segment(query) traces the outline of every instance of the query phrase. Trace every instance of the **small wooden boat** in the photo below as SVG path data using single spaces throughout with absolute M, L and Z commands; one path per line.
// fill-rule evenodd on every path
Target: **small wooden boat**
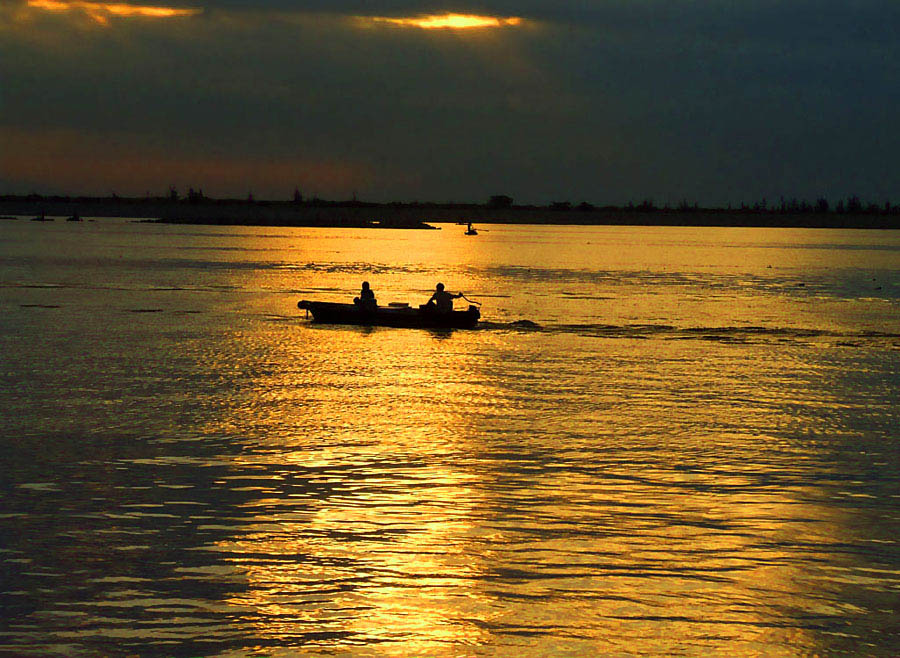
M 306 310 L 312 314 L 313 321 L 318 323 L 415 328 L 474 328 L 480 317 L 480 312 L 477 306 L 471 304 L 466 311 L 452 311 L 448 313 L 438 313 L 433 306 L 424 305 L 417 308 L 401 305 L 380 306 L 368 309 L 355 304 L 309 301 L 303 300 L 298 303 L 298 308 Z
M 477 230 L 473 227 L 471 222 L 467 224 L 467 229 L 465 233 L 465 235 L 476 235 L 478 234 Z

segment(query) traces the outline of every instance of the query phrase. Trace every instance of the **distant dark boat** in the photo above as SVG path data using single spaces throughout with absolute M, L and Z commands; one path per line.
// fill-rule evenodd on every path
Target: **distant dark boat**
M 31 221 L 42 222 L 55 221 L 53 220 L 55 219 L 46 217 L 44 213 L 43 212 L 40 216 L 31 218 Z
M 77 212 L 72 215 L 72 216 L 68 217 L 66 221 L 71 222 L 78 222 L 83 221 L 81 217 L 79 216 Z
M 465 233 L 465 235 L 476 235 L 478 234 L 477 230 L 473 227 L 471 223 L 467 223 L 467 229 Z
M 313 321 L 318 323 L 413 328 L 474 328 L 480 317 L 480 310 L 472 304 L 464 311 L 454 311 L 440 315 L 430 307 L 413 308 L 406 305 L 379 306 L 374 309 L 364 309 L 355 304 L 309 301 L 303 300 L 298 303 L 298 308 L 306 310 L 313 315 Z

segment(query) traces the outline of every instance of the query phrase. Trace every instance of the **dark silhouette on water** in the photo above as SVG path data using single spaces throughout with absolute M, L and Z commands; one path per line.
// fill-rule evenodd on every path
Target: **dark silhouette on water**
M 359 296 L 354 298 L 354 302 L 362 311 L 375 311 L 377 308 L 377 301 L 373 291 L 371 290 L 369 282 L 366 281 L 362 283 L 362 287 Z
M 453 312 L 453 299 L 455 299 L 463 297 L 462 293 L 453 294 L 446 291 L 443 283 L 438 283 L 434 292 L 431 297 L 425 305 L 425 310 L 431 312 L 435 312 L 439 314 L 446 314 Z
M 43 222 L 54 221 L 53 218 L 49 218 L 45 216 L 44 212 L 41 212 L 40 216 L 34 217 L 30 220 L 32 221 L 39 222 Z
M 369 310 L 362 309 L 359 305 L 302 300 L 298 304 L 298 308 L 303 309 L 312 314 L 314 323 L 415 328 L 454 328 L 458 329 L 473 328 L 480 318 L 480 312 L 476 305 L 470 305 L 466 311 L 452 311 L 445 313 L 439 313 L 435 310 L 429 310 L 429 305 L 413 308 L 406 304 L 398 305 L 379 306 Z
M 393 302 L 384 307 L 379 307 L 368 282 L 364 282 L 359 296 L 354 299 L 352 304 L 303 300 L 298 303 L 298 308 L 306 310 L 308 315 L 312 313 L 313 321 L 318 323 L 417 328 L 473 328 L 480 318 L 480 312 L 474 301 L 465 311 L 453 311 L 453 299 L 465 297 L 462 293 L 452 294 L 445 291 L 442 283 L 437 284 L 436 290 L 427 303 L 415 308 L 404 302 Z
M 66 221 L 71 222 L 78 222 L 82 221 L 82 219 L 79 215 L 77 211 L 72 214 Z
M 467 231 L 466 229 L 465 235 L 476 235 L 478 234 L 477 230 L 473 227 L 471 222 L 468 222 L 467 227 Z

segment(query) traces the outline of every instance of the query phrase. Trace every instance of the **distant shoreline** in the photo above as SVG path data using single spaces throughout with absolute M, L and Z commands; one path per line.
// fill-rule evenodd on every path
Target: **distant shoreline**
M 103 197 L 44 197 L 31 195 L 0 197 L 0 215 L 36 216 L 129 217 L 159 223 L 215 225 L 434 229 L 433 223 L 473 222 L 477 224 L 589 225 L 690 226 L 817 228 L 900 229 L 900 207 L 869 208 L 851 212 L 758 208 L 725 209 L 718 208 L 681 207 L 676 209 L 641 206 L 614 207 L 574 206 L 560 203 L 542 207 L 536 206 L 464 204 L 333 202 L 316 199 L 302 202 L 220 200 L 203 197 L 191 199 Z

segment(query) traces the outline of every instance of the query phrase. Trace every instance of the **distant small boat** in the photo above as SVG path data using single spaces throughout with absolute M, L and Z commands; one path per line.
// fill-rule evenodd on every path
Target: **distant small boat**
M 78 222 L 83 221 L 81 217 L 79 216 L 77 212 L 74 212 L 72 216 L 68 217 L 66 221 L 71 222 Z
M 298 304 L 298 308 L 306 310 L 313 315 L 313 321 L 317 323 L 412 328 L 474 328 L 480 317 L 480 312 L 476 305 L 470 305 L 466 311 L 452 311 L 448 313 L 438 313 L 426 306 L 415 308 L 404 305 L 394 304 L 386 307 L 380 306 L 373 309 L 366 309 L 351 303 L 338 303 L 301 300 Z
M 471 222 L 467 224 L 467 229 L 465 233 L 465 235 L 476 235 L 478 234 L 477 230 L 473 227 Z
M 53 220 L 55 219 L 46 217 L 44 213 L 41 213 L 41 215 L 37 217 L 33 217 L 30 221 L 42 222 L 55 221 Z

